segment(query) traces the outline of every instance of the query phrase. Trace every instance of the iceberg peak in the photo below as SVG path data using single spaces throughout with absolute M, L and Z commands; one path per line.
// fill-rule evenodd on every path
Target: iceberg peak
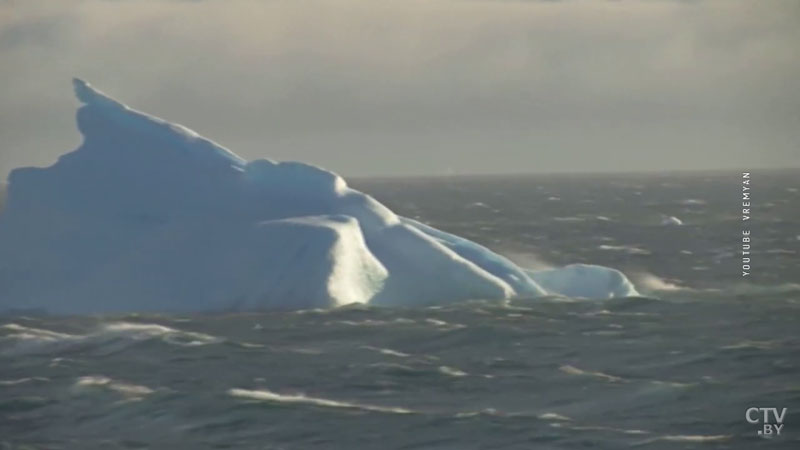
M 73 85 L 75 94 L 78 100 L 85 104 L 97 104 L 101 103 L 108 104 L 113 104 L 119 107 L 127 108 L 126 106 L 114 100 L 107 95 L 95 89 L 87 82 L 79 78 L 73 78 Z
M 88 138 L 111 133 L 114 140 L 118 140 L 120 134 L 127 134 L 128 140 L 132 137 L 146 137 L 164 146 L 178 149 L 197 158 L 203 159 L 210 164 L 219 164 L 224 167 L 242 167 L 246 164 L 245 160 L 226 148 L 202 136 L 196 132 L 182 125 L 168 122 L 154 116 L 133 109 L 95 88 L 88 82 L 78 78 L 73 78 L 74 91 L 77 98 L 84 106 L 78 110 L 77 118 L 79 131 Z

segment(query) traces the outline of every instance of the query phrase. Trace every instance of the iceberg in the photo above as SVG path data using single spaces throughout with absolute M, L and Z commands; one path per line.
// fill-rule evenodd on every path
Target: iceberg
M 41 310 L 58 314 L 75 314 L 144 311 L 172 312 L 277 309 L 329 308 L 355 303 L 389 306 L 420 306 L 468 300 L 567 295 L 597 298 L 637 295 L 634 287 L 620 272 L 597 266 L 576 266 L 531 273 L 481 245 L 396 214 L 370 196 L 349 187 L 341 176 L 313 165 L 260 159 L 248 162 L 231 151 L 185 127 L 139 112 L 76 79 L 73 86 L 81 104 L 75 117 L 84 142 L 48 168 L 17 168 L 9 174 L 6 203 L 0 217 L 0 310 Z

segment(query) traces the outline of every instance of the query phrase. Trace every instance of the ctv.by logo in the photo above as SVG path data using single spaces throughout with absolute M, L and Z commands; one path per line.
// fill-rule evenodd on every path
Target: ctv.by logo
M 779 436 L 784 425 L 783 421 L 788 408 L 782 408 L 779 415 L 778 408 L 761 408 L 751 407 L 746 410 L 745 415 L 748 422 L 752 424 L 757 424 L 761 423 L 763 418 L 763 427 L 757 433 L 762 436 L 768 437 Z M 770 416 L 774 417 L 774 421 L 770 422 Z

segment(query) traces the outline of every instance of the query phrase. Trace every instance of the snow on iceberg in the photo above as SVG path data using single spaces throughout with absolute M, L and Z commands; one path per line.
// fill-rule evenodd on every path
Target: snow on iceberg
M 19 168 L 9 174 L 7 203 L 0 218 L 0 310 L 39 310 L 68 314 L 131 311 L 189 311 L 276 308 L 294 309 L 332 307 L 355 302 L 392 306 L 427 305 L 471 299 L 500 299 L 558 294 L 597 298 L 637 294 L 622 273 L 598 267 L 577 270 L 575 266 L 530 274 L 507 259 L 475 243 L 397 215 L 371 197 L 349 187 L 339 175 L 311 165 L 262 159 L 248 162 L 232 152 L 186 128 L 134 110 L 76 79 L 74 92 L 83 104 L 77 111 L 77 122 L 84 139 L 80 147 L 46 168 Z

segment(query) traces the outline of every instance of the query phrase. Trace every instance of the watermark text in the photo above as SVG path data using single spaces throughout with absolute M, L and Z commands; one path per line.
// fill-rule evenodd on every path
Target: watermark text
M 761 425 L 760 429 L 757 430 L 757 434 L 766 437 L 780 436 L 784 426 L 784 420 L 786 416 L 787 408 L 780 409 L 772 407 L 750 407 L 745 412 L 745 417 L 748 423 Z
M 750 187 L 751 176 L 750 172 L 742 172 L 742 221 L 744 225 L 742 229 L 742 277 L 746 277 L 750 276 L 751 266 L 751 232 L 749 226 L 749 221 L 751 218 L 751 185 Z

